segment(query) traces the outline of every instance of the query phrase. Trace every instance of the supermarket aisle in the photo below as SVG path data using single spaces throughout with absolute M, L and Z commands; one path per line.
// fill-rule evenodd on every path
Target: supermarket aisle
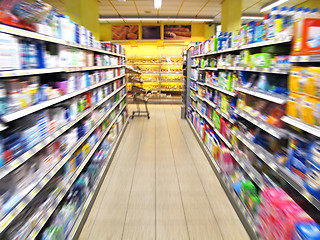
M 151 119 L 142 118 L 131 121 L 121 143 L 80 236 L 81 240 L 94 239 L 145 239 L 149 240 L 154 239 L 201 239 L 249 239 L 247 234 L 226 196 L 199 145 L 186 121 L 180 119 L 180 105 L 150 105 Z

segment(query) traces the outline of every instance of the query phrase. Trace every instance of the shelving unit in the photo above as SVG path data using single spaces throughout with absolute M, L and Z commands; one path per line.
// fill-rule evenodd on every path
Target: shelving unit
M 128 123 L 127 119 L 125 81 L 125 56 L 121 54 L 110 52 L 57 39 L 28 31 L 6 26 L 0 24 L 0 32 L 34 40 L 39 40 L 46 43 L 55 44 L 102 54 L 113 56 L 117 59 L 118 65 L 49 68 L 37 69 L 19 69 L 0 72 L 0 78 L 14 78 L 18 77 L 81 72 L 102 71 L 114 68 L 113 77 L 105 75 L 105 79 L 101 79 L 88 86 L 39 103 L 6 114 L 0 118 L 7 124 L 6 128 L 10 130 L 15 125 L 16 121 L 23 121 L 24 118 L 53 107 L 60 106 L 68 101 L 73 100 L 86 94 L 92 94 L 100 91 L 101 96 L 96 95 L 96 99 L 91 106 L 78 113 L 76 117 L 55 128 L 55 130 L 42 136 L 41 140 L 29 149 L 25 149 L 18 157 L 13 157 L 10 161 L 0 168 L 0 181 L 4 181 L 22 168 L 25 164 L 29 164 L 34 161 L 35 157 L 47 157 L 45 152 L 48 147 L 61 140 L 64 135 L 78 127 L 81 122 L 88 118 L 92 118 L 92 124 L 88 129 L 64 155 L 49 166 L 44 165 L 42 169 L 38 169 L 37 176 L 33 179 L 32 184 L 25 187 L 11 208 L 0 219 L 0 238 L 6 238 L 7 231 L 20 223 L 24 216 L 39 198 L 48 198 L 44 209 L 38 206 L 34 209 L 35 222 L 25 230 L 24 235 L 29 239 L 39 238 L 44 228 L 50 224 L 54 212 L 59 210 L 60 205 L 68 194 L 75 182 L 89 164 L 102 143 L 119 121 L 127 120 L 115 140 L 106 160 L 103 164 L 94 184 L 80 210 L 70 236 L 78 234 L 98 192 L 103 179 L 109 167 L 115 151 Z M 70 164 L 78 153 L 98 131 L 102 131 L 95 143 L 89 147 L 89 151 L 73 171 L 60 175 L 67 164 Z M 47 197 L 46 189 L 56 180 L 58 174 L 61 178 L 56 189 Z M 92 114 L 98 114 L 98 109 L 100 115 L 92 117 Z
M 172 103 L 181 103 L 181 94 L 183 90 L 184 79 L 183 78 L 183 71 L 171 71 L 171 67 L 172 68 L 182 67 L 182 57 L 177 57 L 173 56 L 169 57 L 160 56 L 133 56 L 130 58 L 130 62 L 127 66 L 132 66 L 136 69 L 140 70 L 141 74 L 141 78 L 144 83 L 142 86 L 145 90 L 149 92 L 149 99 L 151 103 L 168 101 Z M 170 84 L 173 86 L 168 88 L 164 86 Z M 146 71 L 142 70 L 147 68 L 145 67 L 150 67 Z M 148 87 L 148 85 L 152 85 L 152 88 Z M 170 61 L 174 60 L 174 62 Z
M 248 132 L 248 136 L 241 132 L 231 130 L 232 126 L 239 126 L 241 120 L 241 124 L 271 136 L 284 145 L 297 132 L 289 128 L 290 126 L 298 130 L 308 133 L 313 137 L 320 137 L 320 127 L 307 124 L 298 119 L 288 116 L 282 116 L 281 121 L 288 124 L 281 127 L 277 127 L 258 117 L 254 117 L 247 112 L 234 106 L 223 107 L 231 109 L 230 113 L 231 117 L 221 110 L 221 100 L 220 96 L 224 94 L 229 99 L 235 100 L 237 97 L 246 96 L 240 100 L 247 99 L 259 99 L 284 107 L 286 106 L 288 99 L 287 93 L 281 94 L 266 92 L 261 91 L 255 88 L 248 88 L 236 86 L 230 91 L 215 85 L 208 83 L 204 72 L 220 71 L 222 70 L 233 71 L 233 75 L 240 71 L 253 72 L 274 74 L 283 78 L 288 78 L 292 70 L 289 69 L 256 67 L 243 67 L 239 66 L 235 67 L 227 66 L 207 67 L 199 68 L 199 64 L 194 64 L 197 58 L 208 57 L 218 57 L 214 60 L 207 58 L 208 63 L 215 61 L 225 53 L 238 55 L 241 50 L 256 48 L 253 52 L 257 53 L 259 47 L 285 44 L 287 45 L 291 43 L 291 39 L 270 41 L 242 46 L 238 48 L 234 48 L 191 56 L 190 70 L 193 74 L 187 87 L 187 91 L 196 93 L 196 99 L 190 95 L 190 103 L 187 113 L 187 120 L 190 126 L 207 156 L 212 167 L 224 188 L 230 200 L 246 229 L 251 239 L 259 239 L 259 232 L 251 213 L 243 204 L 241 199 L 236 194 L 230 177 L 221 170 L 218 163 L 218 159 L 214 159 L 212 154 L 205 144 L 210 144 L 209 136 L 213 132 L 222 145 L 228 149 L 235 163 L 241 167 L 243 173 L 257 188 L 261 190 L 268 186 L 264 174 L 271 175 L 271 179 L 276 179 L 276 184 L 284 188 L 291 197 L 299 199 L 299 205 L 313 217 L 317 216 L 320 210 L 320 201 L 308 191 L 302 179 L 289 170 L 285 164 L 279 163 L 277 158 L 272 154 L 270 150 L 259 145 L 253 141 L 253 134 Z M 227 131 L 231 136 L 232 142 L 216 128 L 216 124 L 215 114 L 228 121 L 229 126 Z M 311 55 L 309 56 L 291 56 L 291 62 L 296 62 L 302 64 L 320 62 L 320 55 Z M 243 156 L 246 151 L 252 152 L 255 158 L 250 155 Z M 203 135 L 209 129 L 205 142 L 203 142 L 205 138 Z M 201 91 L 194 92 L 199 87 Z M 209 76 L 209 82 L 213 81 Z M 266 173 L 264 169 L 270 169 Z M 249 225 L 248 220 L 252 222 Z M 214 98 L 214 102 L 210 100 Z

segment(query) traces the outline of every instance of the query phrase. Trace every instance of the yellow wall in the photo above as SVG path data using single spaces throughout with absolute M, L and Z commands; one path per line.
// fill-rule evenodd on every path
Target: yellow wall
M 240 0 L 223 0 L 221 4 L 222 4 L 221 19 L 221 31 L 224 32 L 232 32 L 240 29 L 241 25 L 242 7 L 242 1 Z
M 315 8 L 319 8 L 320 11 L 320 0 L 308 0 L 302 3 L 297 5 L 297 7 L 304 7 Z
M 65 8 L 65 14 L 69 16 L 72 21 L 76 22 L 76 23 L 85 27 L 92 32 L 93 36 L 97 39 L 95 40 L 100 40 L 100 33 L 99 12 L 99 4 L 98 0 L 64 0 Z

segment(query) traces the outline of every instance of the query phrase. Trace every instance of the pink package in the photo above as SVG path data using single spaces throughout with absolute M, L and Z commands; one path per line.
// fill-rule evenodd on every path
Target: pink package
M 226 137 L 226 123 L 224 119 L 222 118 L 220 118 L 220 131 L 222 135 Z

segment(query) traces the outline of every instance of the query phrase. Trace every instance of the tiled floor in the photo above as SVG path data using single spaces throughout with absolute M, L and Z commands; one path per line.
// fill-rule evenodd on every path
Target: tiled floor
M 156 239 L 167 240 L 190 239 L 209 240 L 222 239 L 249 239 L 247 234 L 230 203 L 186 121 L 180 119 L 180 105 L 150 105 L 151 119 L 139 118 L 132 120 L 127 129 L 91 211 L 80 236 L 81 240 L 126 239 L 149 240 Z

